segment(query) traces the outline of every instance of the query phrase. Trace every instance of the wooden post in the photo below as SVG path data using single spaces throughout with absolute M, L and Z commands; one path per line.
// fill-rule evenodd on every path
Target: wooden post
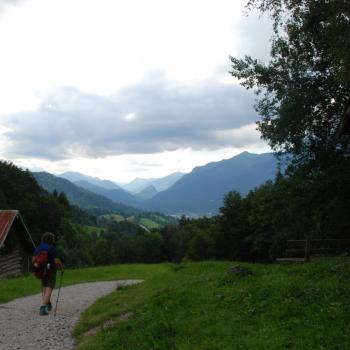
M 310 238 L 306 239 L 305 248 L 305 262 L 309 262 L 310 260 L 310 239 L 308 239 Z

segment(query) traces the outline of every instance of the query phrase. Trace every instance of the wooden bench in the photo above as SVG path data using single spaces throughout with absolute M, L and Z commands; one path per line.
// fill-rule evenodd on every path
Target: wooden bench
M 331 256 L 335 256 L 340 255 L 346 253 L 350 253 L 350 239 L 307 239 L 305 240 L 288 240 L 286 243 L 285 257 L 277 259 L 277 262 L 284 263 L 302 263 L 310 261 L 311 256 L 314 257 Z

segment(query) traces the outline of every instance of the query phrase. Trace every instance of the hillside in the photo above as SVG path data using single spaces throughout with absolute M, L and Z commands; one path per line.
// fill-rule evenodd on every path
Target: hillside
M 148 186 L 138 193 L 135 194 L 135 197 L 141 200 L 147 200 L 152 198 L 156 196 L 158 192 L 154 186 Z
M 141 211 L 127 206 L 123 204 L 113 202 L 113 201 L 105 197 L 91 192 L 87 190 L 77 186 L 71 182 L 67 180 L 50 174 L 45 172 L 32 172 L 34 177 L 43 188 L 50 192 L 56 191 L 65 193 L 67 197 L 71 203 L 77 205 L 83 209 L 99 209 L 118 212 L 125 213 L 133 213 Z
M 73 183 L 76 185 L 87 190 L 96 194 L 101 195 L 117 203 L 122 203 L 126 205 L 136 207 L 140 206 L 141 197 L 140 199 L 126 191 L 121 188 L 109 189 L 96 185 L 84 180 L 80 180 Z
M 35 242 L 40 241 L 40 236 L 43 232 L 48 230 L 54 232 L 59 225 L 60 218 L 62 217 L 62 209 L 66 207 L 64 199 L 53 196 L 42 189 L 37 183 L 33 177 L 28 171 L 24 171 L 11 163 L 0 160 L 0 209 L 19 210 Z
M 261 155 L 244 152 L 230 159 L 208 164 L 204 166 L 195 168 L 190 174 L 185 175 L 167 190 L 159 193 L 153 198 L 146 202 L 143 206 L 149 210 L 156 210 L 171 214 L 216 214 L 222 203 L 223 197 L 230 191 L 236 190 L 243 195 L 247 194 L 251 190 L 270 179 L 274 179 L 277 171 L 277 161 L 272 153 L 260 154 Z

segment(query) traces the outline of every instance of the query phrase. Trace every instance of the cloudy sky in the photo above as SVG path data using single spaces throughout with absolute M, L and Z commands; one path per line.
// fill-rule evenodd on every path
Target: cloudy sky
M 252 107 L 255 97 L 239 85 L 229 73 L 230 66 L 229 55 L 238 56 L 250 54 L 262 60 L 268 60 L 271 25 L 267 18 L 259 18 L 257 14 L 243 15 L 245 1 L 237 0 L 51 0 L 0 0 L 0 159 L 10 160 L 19 166 L 56 173 L 72 170 L 125 183 L 136 177 L 161 177 L 176 171 L 189 172 L 193 167 L 233 156 L 245 150 L 259 153 L 269 151 L 268 145 L 262 141 L 254 123 L 259 119 Z

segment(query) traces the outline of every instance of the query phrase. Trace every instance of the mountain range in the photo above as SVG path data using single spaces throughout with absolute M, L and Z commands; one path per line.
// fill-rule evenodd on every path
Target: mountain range
M 216 215 L 222 205 L 224 196 L 230 191 L 236 190 L 244 196 L 251 190 L 265 182 L 274 179 L 277 172 L 278 161 L 272 153 L 258 154 L 244 152 L 232 158 L 194 168 L 189 174 L 175 173 L 161 179 L 136 179 L 122 188 L 109 180 L 103 180 L 76 173 L 66 173 L 61 175 L 69 178 L 74 182 L 45 173 L 33 173 L 37 180 L 43 187 L 51 192 L 55 189 L 60 192 L 65 192 L 67 196 L 74 204 L 79 204 L 82 208 L 102 206 L 111 210 L 111 206 L 116 205 L 123 210 L 131 211 L 132 207 L 145 210 L 162 212 L 167 214 L 182 215 Z M 132 195 L 131 191 L 137 192 Z
M 171 214 L 189 214 L 200 215 L 217 214 L 219 209 L 222 205 L 224 196 L 229 192 L 235 190 L 239 192 L 244 196 L 251 190 L 270 179 L 274 179 L 277 172 L 277 160 L 272 153 L 259 154 L 252 154 L 247 152 L 243 152 L 235 157 L 217 162 L 210 163 L 204 166 L 194 168 L 192 172 L 184 176 L 179 180 L 169 189 L 159 193 L 151 199 L 145 202 L 144 208 L 151 210 L 157 210 Z

